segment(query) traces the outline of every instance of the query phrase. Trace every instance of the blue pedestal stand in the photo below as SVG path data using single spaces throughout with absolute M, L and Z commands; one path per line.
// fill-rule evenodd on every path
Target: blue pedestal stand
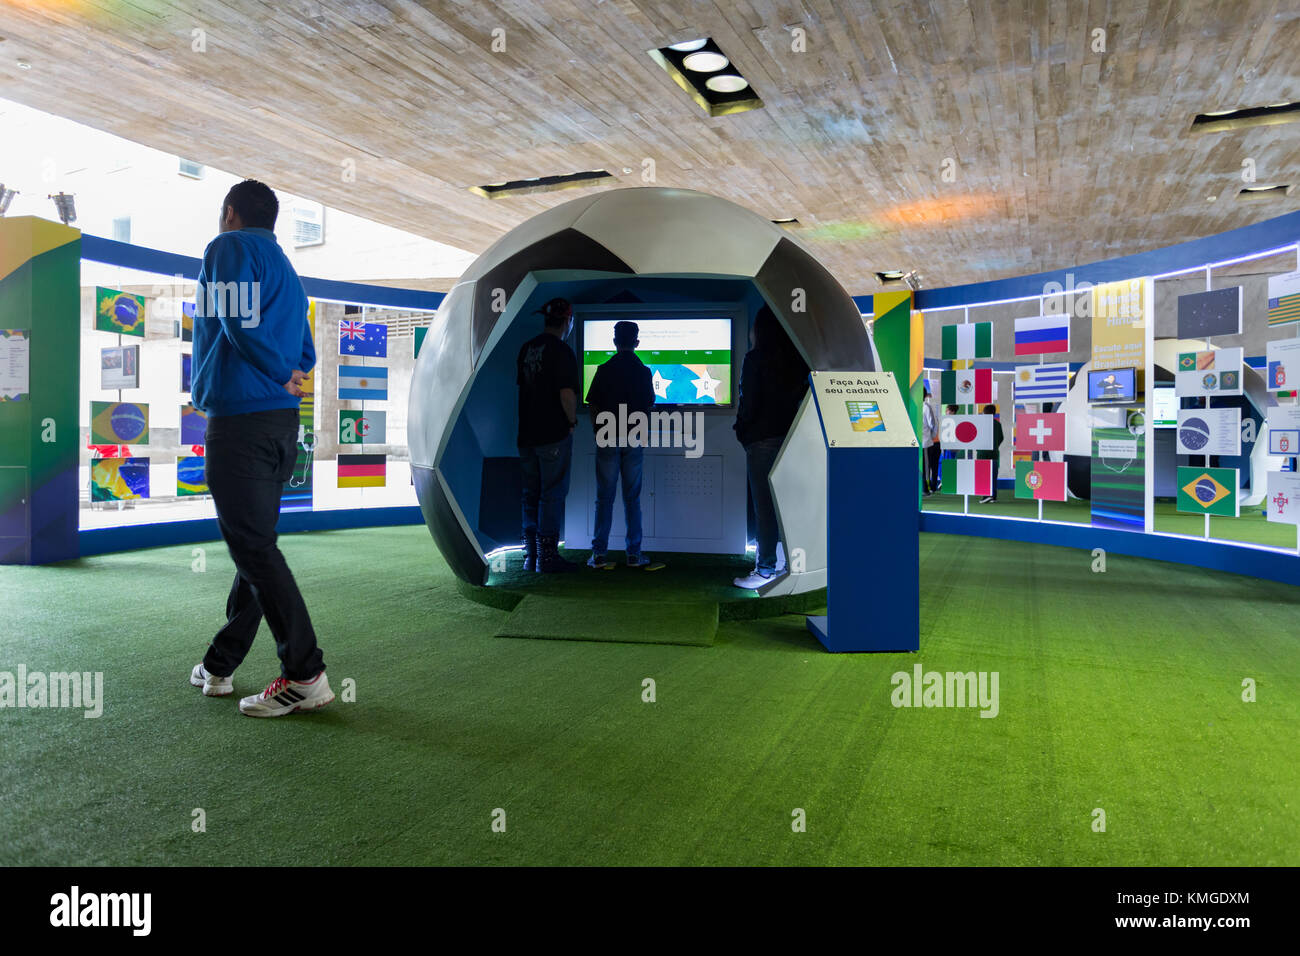
M 827 443 L 827 616 L 808 616 L 807 627 L 829 652 L 898 652 L 919 650 L 919 454 L 916 445 L 892 447 L 845 447 L 842 440 Z M 831 406 L 822 412 L 825 435 L 825 413 L 842 414 L 844 408 Z

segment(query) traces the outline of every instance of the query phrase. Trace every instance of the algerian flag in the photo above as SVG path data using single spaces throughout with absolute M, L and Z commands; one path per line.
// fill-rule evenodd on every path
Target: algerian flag
M 942 358 L 946 360 L 991 358 L 991 322 L 982 322 L 957 325 L 946 325 L 942 327 Z
M 347 410 L 340 409 L 339 414 L 339 444 L 386 444 L 386 412 Z
M 982 497 L 992 495 L 992 461 L 988 459 L 972 460 L 962 460 L 950 459 L 943 462 L 941 467 L 942 473 L 941 492 L 948 494 L 975 495 Z

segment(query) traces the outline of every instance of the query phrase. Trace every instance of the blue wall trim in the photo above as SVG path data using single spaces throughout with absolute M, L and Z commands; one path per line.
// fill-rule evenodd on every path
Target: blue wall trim
M 169 276 L 181 275 L 191 280 L 196 279 L 202 263 L 202 259 L 82 234 L 82 257 L 87 260 Z M 303 286 L 308 295 L 315 298 L 404 309 L 436 311 L 446 293 L 387 287 L 302 276 Z
M 81 556 L 85 557 L 131 550 L 221 540 L 215 518 L 86 530 L 79 533 Z M 277 528 L 279 534 L 367 527 L 424 525 L 424 519 L 418 506 L 311 511 L 282 512 Z
M 1182 536 L 1128 532 L 1082 524 L 1034 521 L 930 512 L 922 512 L 920 529 L 924 532 L 967 535 L 1075 548 L 1089 551 L 1099 547 L 1108 552 L 1217 570 L 1300 586 L 1300 555 Z
M 1094 284 L 1143 276 L 1157 275 L 1239 257 L 1300 241 L 1300 210 L 1227 232 L 1147 252 L 1042 273 L 936 289 L 921 289 L 914 294 L 914 307 L 920 310 L 945 308 L 1040 295 L 1049 281 L 1066 286 L 1067 273 L 1072 274 L 1074 285 L 1086 281 Z M 873 295 L 853 296 L 861 312 L 873 312 Z

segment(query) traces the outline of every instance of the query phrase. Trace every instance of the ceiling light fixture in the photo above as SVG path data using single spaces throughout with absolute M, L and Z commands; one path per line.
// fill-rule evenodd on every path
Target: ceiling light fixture
M 5 215 L 17 191 L 12 189 L 6 188 L 3 183 L 0 183 L 0 217 Z
M 707 88 L 718 93 L 733 93 L 738 92 L 748 87 L 748 81 L 736 74 L 719 74 L 708 78 L 705 83 Z
M 75 209 L 74 194 L 61 193 L 49 195 L 46 197 L 54 201 L 57 213 L 63 224 L 68 225 L 76 221 L 77 217 Z
M 602 169 L 562 175 L 543 176 L 471 187 L 470 191 L 482 197 L 491 199 L 509 196 L 552 191 L 567 188 L 589 185 L 601 180 L 614 178 L 610 173 Z
M 1277 125 L 1300 121 L 1300 102 L 1270 104 L 1266 106 L 1223 111 L 1213 111 L 1196 115 L 1192 121 L 1191 132 L 1221 132 L 1261 126 Z
M 715 41 L 710 38 L 686 41 L 647 52 L 697 104 L 710 116 L 717 117 L 764 107 L 762 101 L 750 84 Z
M 685 68 L 694 72 L 707 73 L 716 72 L 730 65 L 729 59 L 720 52 L 705 51 L 688 54 L 682 61 Z

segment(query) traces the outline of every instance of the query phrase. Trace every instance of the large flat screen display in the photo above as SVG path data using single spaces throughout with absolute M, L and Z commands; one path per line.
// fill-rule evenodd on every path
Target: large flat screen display
M 625 319 L 638 325 L 640 343 L 636 349 L 637 356 L 651 369 L 657 403 L 673 405 L 732 405 L 732 322 L 730 318 L 649 318 L 629 316 Z M 598 367 L 617 353 L 613 341 L 614 327 L 620 319 L 588 319 L 583 322 L 583 399 L 587 394 Z

